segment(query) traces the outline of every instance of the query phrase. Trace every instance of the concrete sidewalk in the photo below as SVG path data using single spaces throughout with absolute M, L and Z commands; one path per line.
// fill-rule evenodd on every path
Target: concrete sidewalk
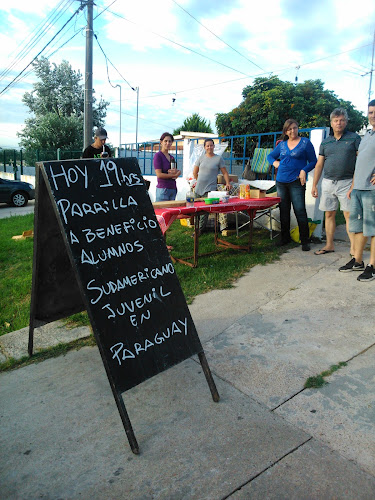
M 358 283 L 356 273 L 338 273 L 337 268 L 349 260 L 348 242 L 337 242 L 336 253 L 319 256 L 296 248 L 285 253 L 278 262 L 254 268 L 231 289 L 214 291 L 198 297 L 190 308 L 221 396 L 220 403 L 213 403 L 198 359 L 192 358 L 149 380 L 123 395 L 141 451 L 140 457 L 131 453 L 97 348 L 87 347 L 60 357 L 0 375 L 1 420 L 1 457 L 2 498 L 183 499 L 314 498 L 373 499 L 375 489 L 375 338 L 375 283 Z M 341 361 L 348 364 L 328 378 L 329 384 L 320 389 L 302 389 L 307 377 L 318 374 Z M 27 341 L 18 345 L 18 356 L 22 354 Z M 44 338 L 53 336 L 54 324 Z M 35 347 L 41 347 L 36 336 Z

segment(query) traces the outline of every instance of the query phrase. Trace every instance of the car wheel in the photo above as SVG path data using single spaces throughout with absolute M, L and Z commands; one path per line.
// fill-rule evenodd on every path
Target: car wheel
M 22 207 L 27 205 L 28 201 L 28 197 L 25 193 L 21 192 L 17 192 L 12 195 L 12 199 L 11 200 L 13 205 L 17 207 Z

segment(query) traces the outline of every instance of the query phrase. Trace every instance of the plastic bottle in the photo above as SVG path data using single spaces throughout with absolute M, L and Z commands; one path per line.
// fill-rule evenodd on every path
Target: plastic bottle
M 194 207 L 195 196 L 194 192 L 192 188 L 190 188 L 186 195 L 186 207 Z

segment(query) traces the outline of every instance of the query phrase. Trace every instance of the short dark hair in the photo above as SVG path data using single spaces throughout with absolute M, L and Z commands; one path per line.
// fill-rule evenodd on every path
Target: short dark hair
M 298 122 L 294 119 L 289 119 L 287 120 L 286 120 L 283 126 L 282 132 L 284 141 L 288 139 L 288 135 L 286 133 L 289 128 L 292 124 L 296 124 L 298 128 L 299 126 Z
M 375 106 L 375 99 L 373 100 L 368 103 L 368 107 L 373 106 L 371 107 Z
M 174 138 L 172 134 L 167 132 L 164 132 L 160 138 L 160 142 L 162 142 L 165 138 L 169 136 L 171 139 L 173 143 L 174 139 Z
M 215 144 L 213 139 L 211 138 L 206 138 L 204 141 L 204 146 L 205 146 L 207 142 L 213 142 L 211 143 Z

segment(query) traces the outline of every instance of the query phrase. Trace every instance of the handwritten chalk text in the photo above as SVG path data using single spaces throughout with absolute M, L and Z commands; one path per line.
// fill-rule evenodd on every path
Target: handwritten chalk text
M 186 336 L 188 332 L 188 321 L 185 317 L 184 320 L 177 320 L 177 322 L 172 322 L 172 324 L 163 331 L 156 333 L 152 340 L 146 339 L 141 343 L 134 343 L 132 350 L 125 348 L 122 342 L 117 343 L 110 348 L 112 355 L 112 359 L 116 359 L 121 367 L 123 361 L 130 359 L 134 359 L 143 352 L 147 352 L 147 350 L 161 344 L 167 340 L 172 338 L 175 334 L 182 334 Z
M 86 288 L 96 294 L 90 301 L 93 305 L 100 301 L 103 295 L 111 295 L 123 290 L 127 287 L 131 287 L 150 279 L 156 280 L 166 274 L 174 274 L 175 270 L 173 265 L 171 262 L 159 268 L 158 267 L 149 269 L 144 267 L 143 271 L 139 271 L 135 274 L 128 276 L 121 277 L 114 281 L 108 281 L 100 286 L 96 286 L 96 279 L 93 279 L 88 282 Z

